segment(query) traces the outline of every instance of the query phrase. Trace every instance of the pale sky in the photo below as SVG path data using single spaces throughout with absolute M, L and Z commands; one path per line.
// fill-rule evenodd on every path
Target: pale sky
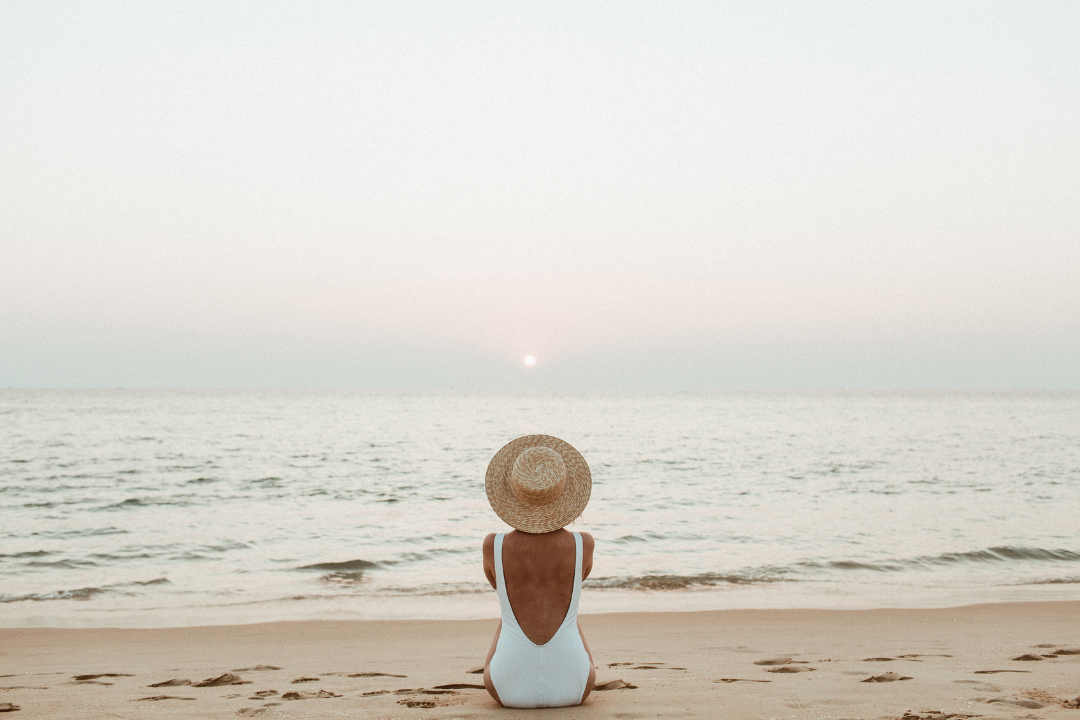
M 403 2 L 7 2 L 0 14 L 0 387 L 1080 388 L 1080 3 L 1072 2 Z

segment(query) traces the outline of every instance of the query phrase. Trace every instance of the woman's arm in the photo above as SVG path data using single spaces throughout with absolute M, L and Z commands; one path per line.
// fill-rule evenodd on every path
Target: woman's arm
M 593 537 L 588 532 L 581 532 L 583 550 L 582 575 L 583 580 L 588 578 L 593 568 L 593 554 L 595 543 Z
M 483 560 L 483 568 L 486 576 L 493 589 L 497 589 L 495 575 L 494 550 L 496 533 L 491 533 L 486 536 L 483 542 L 482 548 Z M 591 558 L 591 550 L 590 552 L 590 560 Z

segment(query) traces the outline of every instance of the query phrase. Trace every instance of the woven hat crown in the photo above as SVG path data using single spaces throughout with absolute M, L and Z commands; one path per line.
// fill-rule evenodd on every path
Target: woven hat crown
M 566 478 L 566 467 L 559 453 L 547 447 L 538 446 L 527 449 L 520 453 L 514 462 L 509 479 L 513 493 L 521 502 L 531 505 L 542 505 L 550 502 L 562 493 Z
M 537 434 L 519 437 L 503 446 L 489 462 L 485 478 L 485 491 L 492 508 L 501 519 L 519 531 L 530 533 L 547 533 L 564 527 L 580 515 L 588 502 L 591 492 L 591 474 L 588 466 L 581 454 L 569 444 L 553 436 Z

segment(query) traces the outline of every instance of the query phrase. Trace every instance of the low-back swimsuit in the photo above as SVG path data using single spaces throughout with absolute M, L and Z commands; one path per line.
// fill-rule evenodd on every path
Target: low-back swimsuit
M 536 645 L 525 635 L 517 621 L 506 592 L 502 554 L 504 533 L 497 534 L 494 545 L 496 585 L 501 611 L 502 625 L 495 652 L 489 664 L 490 677 L 501 702 L 506 707 L 523 708 L 561 707 L 579 705 L 587 684 L 591 666 L 577 623 L 578 607 L 582 581 L 583 544 L 580 534 L 574 531 L 576 554 L 572 596 L 569 608 L 557 632 L 543 645 Z

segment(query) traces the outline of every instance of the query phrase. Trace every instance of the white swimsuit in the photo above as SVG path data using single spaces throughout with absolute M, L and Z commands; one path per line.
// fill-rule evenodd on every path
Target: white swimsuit
M 497 591 L 501 607 L 502 625 L 495 652 L 489 664 L 490 678 L 504 707 L 518 708 L 564 707 L 580 704 L 592 668 L 577 625 L 578 606 L 582 582 L 582 539 L 575 531 L 576 558 L 573 591 L 569 608 L 561 625 L 553 637 L 543 645 L 536 645 L 524 634 L 517 621 L 507 595 L 502 563 L 503 532 L 496 536 L 494 549 Z

